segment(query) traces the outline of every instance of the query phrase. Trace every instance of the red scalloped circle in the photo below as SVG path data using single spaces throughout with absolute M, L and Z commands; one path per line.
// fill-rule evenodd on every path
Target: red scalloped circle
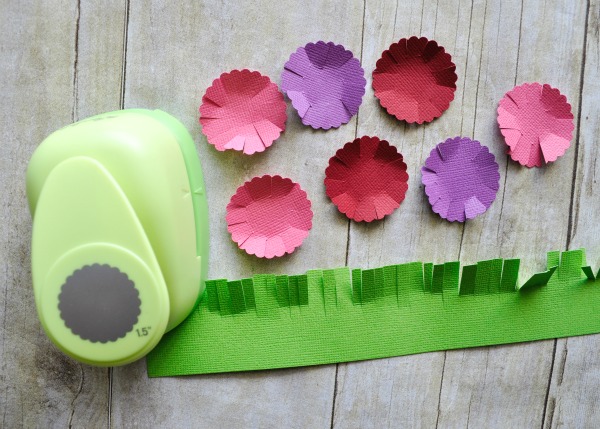
M 202 104 L 199 109 L 202 130 L 210 144 L 220 151 L 231 149 L 250 154 L 263 151 L 273 143 L 285 129 L 285 125 L 287 117 L 286 106 L 283 95 L 275 84 L 266 76 L 244 69 L 222 74 L 219 78 L 215 79 L 202 98 Z
M 277 176 L 265 175 L 261 177 L 256 177 L 240 186 L 232 197 L 226 209 L 227 213 L 226 218 L 228 229 L 234 242 L 249 254 L 267 258 L 279 257 L 293 252 L 303 242 L 312 227 L 312 218 L 311 203 L 308 199 L 306 192 L 296 183 L 290 179 Z
M 325 186 L 327 195 L 343 214 L 352 220 L 370 222 L 376 219 L 381 219 L 396 210 L 404 199 L 408 186 L 408 179 L 407 166 L 403 161 L 403 157 L 396 148 L 387 142 L 376 137 L 364 136 L 344 145 L 329 161 L 329 165 L 326 170 Z
M 449 108 L 450 103 L 453 99 L 456 88 L 457 76 L 455 72 L 456 67 L 452 60 L 451 55 L 435 42 L 424 37 L 418 38 L 414 36 L 408 39 L 404 38 L 390 46 L 376 63 L 376 68 L 373 73 L 373 88 L 380 103 L 389 113 L 398 119 L 411 123 L 418 123 L 429 122 L 441 116 L 443 112 Z

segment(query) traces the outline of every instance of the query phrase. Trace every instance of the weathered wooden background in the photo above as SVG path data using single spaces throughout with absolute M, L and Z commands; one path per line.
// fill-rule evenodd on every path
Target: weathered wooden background
M 439 262 L 460 258 L 464 263 L 493 257 L 523 257 L 528 272 L 543 265 L 546 251 L 585 246 L 594 267 L 600 260 L 599 198 L 593 193 L 600 167 L 597 163 L 600 101 L 599 34 L 600 0 L 526 0 L 352 1 L 234 0 L 181 2 L 124 0 L 82 1 L 0 0 L 0 181 L 2 202 L 0 229 L 0 427 L 263 427 L 284 428 L 485 427 L 596 427 L 600 426 L 600 335 L 513 345 L 434 353 L 366 362 L 297 369 L 181 378 L 147 379 L 143 361 L 113 370 L 85 367 L 61 355 L 43 334 L 35 312 L 29 267 L 30 220 L 24 190 L 24 172 L 31 153 L 47 134 L 71 122 L 104 111 L 134 107 L 160 108 L 178 117 L 193 133 L 205 172 L 211 210 L 211 277 L 237 278 L 260 272 L 300 273 L 307 269 L 350 265 L 364 268 L 416 260 Z M 361 59 L 369 84 L 358 116 L 337 130 L 322 132 L 303 126 L 290 107 L 287 132 L 268 151 L 249 157 L 234 153 L 219 153 L 206 143 L 196 119 L 202 93 L 220 73 L 236 68 L 258 69 L 279 83 L 284 62 L 298 46 L 321 39 L 343 44 Z M 308 239 L 293 255 L 274 261 L 262 261 L 237 250 L 224 225 L 225 205 L 239 184 L 257 174 L 284 174 L 299 182 L 313 201 L 314 227 Z M 387 115 L 374 98 L 370 83 L 376 60 L 391 43 L 411 34 L 434 38 L 453 55 L 459 78 L 455 100 L 443 117 L 425 126 L 408 126 Z M 369 225 L 348 222 L 326 198 L 322 182 L 328 159 L 341 145 L 359 135 L 377 135 L 395 144 L 405 156 L 411 177 L 406 201 L 392 216 Z M 501 189 L 489 212 L 464 225 L 443 221 L 431 211 L 421 186 L 419 168 L 433 146 L 449 136 L 471 136 L 492 148 L 501 167 Z M 528 170 L 508 161 L 496 123 L 497 101 L 516 84 L 533 81 L 545 82 L 561 89 L 573 105 L 576 127 L 572 147 L 553 166 Z

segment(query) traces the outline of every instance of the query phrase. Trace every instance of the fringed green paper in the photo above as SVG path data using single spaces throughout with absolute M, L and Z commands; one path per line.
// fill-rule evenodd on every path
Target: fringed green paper
M 518 287 L 519 259 L 494 259 L 463 267 L 461 276 L 458 261 L 436 265 L 417 262 L 366 270 L 344 268 L 312 271 L 296 276 L 257 275 L 252 278 L 237 281 L 215 280 L 206 282 L 206 294 L 198 307 L 179 327 L 167 334 L 147 358 L 148 374 L 152 377 L 254 370 L 315 365 L 379 358 L 442 350 L 510 343 L 588 334 L 600 332 L 600 288 L 592 269 L 586 263 L 584 250 L 549 253 L 547 271 L 535 274 Z

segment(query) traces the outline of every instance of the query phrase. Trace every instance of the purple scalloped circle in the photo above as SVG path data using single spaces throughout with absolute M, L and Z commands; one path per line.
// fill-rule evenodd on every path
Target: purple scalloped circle
M 486 211 L 495 199 L 499 186 L 499 167 L 493 155 L 486 146 L 481 145 L 478 141 L 463 137 L 455 137 L 438 144 L 431 152 L 422 169 L 422 182 L 425 187 L 425 191 L 434 212 L 446 220 L 463 222 L 467 219 L 472 219 Z
M 366 80 L 359 60 L 353 56 L 352 52 L 339 45 L 329 42 L 318 41 L 299 48 L 292 54 L 286 63 L 282 75 L 282 89 L 290 99 L 293 106 L 301 118 L 303 123 L 317 129 L 325 129 L 336 128 L 348 122 L 357 113 L 365 92 Z

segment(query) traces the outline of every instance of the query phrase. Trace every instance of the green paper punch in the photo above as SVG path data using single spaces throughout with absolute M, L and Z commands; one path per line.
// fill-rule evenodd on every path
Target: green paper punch
M 32 274 L 35 299 L 39 318 L 48 336 L 66 354 L 84 363 L 102 366 L 122 365 L 141 358 L 154 348 L 164 334 L 182 322 L 193 309 L 203 292 L 208 260 L 208 213 L 201 167 L 192 138 L 180 122 L 162 111 L 133 109 L 107 113 L 83 120 L 57 131 L 44 140 L 32 156 L 27 172 L 27 194 L 33 219 L 32 246 Z

